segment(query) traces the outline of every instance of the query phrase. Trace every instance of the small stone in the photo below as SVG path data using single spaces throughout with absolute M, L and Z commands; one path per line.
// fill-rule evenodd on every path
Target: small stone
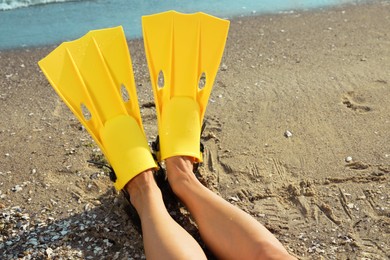
M 98 246 L 97 245 L 94 249 L 94 253 L 97 254 L 101 254 L 102 250 L 102 248 Z
M 239 201 L 239 198 L 237 197 L 230 197 L 229 200 L 237 202 Z
M 292 137 L 293 134 L 291 134 L 293 133 L 288 130 L 286 130 L 284 134 L 285 137 L 288 138 Z
M 102 204 L 99 200 L 94 200 L 96 201 L 92 201 L 93 205 L 98 206 Z
M 350 162 L 354 159 L 350 156 L 348 156 L 345 158 L 345 162 L 349 163 Z
M 35 246 L 39 245 L 38 244 L 37 239 L 33 238 L 31 238 L 28 242 L 28 244 Z
M 22 190 L 23 188 L 19 185 L 17 185 L 11 189 L 13 192 L 18 192 Z
M 87 203 L 84 207 L 85 212 L 86 211 L 90 211 L 92 208 L 91 204 Z
M 221 71 L 225 71 L 229 68 L 228 67 L 227 65 L 223 63 L 221 66 Z
M 105 243 L 107 247 L 111 247 L 113 245 L 108 239 L 104 239 L 103 242 Z
M 50 247 L 45 250 L 47 251 L 45 251 L 49 259 L 50 258 L 51 258 L 53 253 L 53 249 L 51 249 Z

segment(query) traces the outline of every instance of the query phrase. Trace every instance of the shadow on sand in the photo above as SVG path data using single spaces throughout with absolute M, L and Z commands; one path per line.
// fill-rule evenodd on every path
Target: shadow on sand
M 144 259 L 142 237 L 137 226 L 134 221 L 134 212 L 123 195 L 110 190 L 98 198 L 99 205 L 86 204 L 83 211 L 62 219 L 56 220 L 41 213 L 29 214 L 19 207 L 5 208 L 0 214 L 0 232 L 1 236 L 0 251 L 3 259 L 13 259 L 17 258 L 30 259 Z M 209 259 L 215 259 L 202 242 L 198 231 L 188 213 L 174 195 L 166 181 L 160 187 L 164 195 L 164 200 L 170 215 L 196 239 L 205 251 Z

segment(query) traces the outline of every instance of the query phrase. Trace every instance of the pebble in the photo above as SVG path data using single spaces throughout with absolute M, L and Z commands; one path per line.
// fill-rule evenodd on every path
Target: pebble
M 350 162 L 354 159 L 350 156 L 348 156 L 345 158 L 345 162 L 349 163 Z
M 11 189 L 13 192 L 18 192 L 22 190 L 23 188 L 19 185 L 17 185 L 15 186 Z
M 50 258 L 51 258 L 53 253 L 53 249 L 51 249 L 50 247 L 45 250 L 47 251 L 45 251 L 49 259 Z
M 291 132 L 288 130 L 286 130 L 284 134 L 285 137 L 288 138 L 289 138 L 293 136 L 292 132 Z
M 237 197 L 233 197 L 233 196 L 229 198 L 229 200 L 237 202 L 239 201 L 239 198 Z
M 0 204 L 1 208 L 0 213 L 0 259 L 4 260 L 13 259 L 88 259 L 91 253 L 95 253 L 95 257 L 90 258 L 109 259 L 126 259 L 124 256 L 129 254 L 132 256 L 140 252 L 132 247 L 131 243 L 126 243 L 127 239 L 123 234 L 135 234 L 134 228 L 130 225 L 123 226 L 118 223 L 124 223 L 129 220 L 120 207 L 114 208 L 114 214 L 106 214 L 105 209 L 94 209 L 96 214 L 82 211 L 78 213 L 78 217 L 71 217 L 63 219 L 55 218 L 49 215 L 57 216 L 56 213 L 49 210 L 42 212 L 35 212 L 32 216 L 25 212 L 24 209 L 18 206 L 10 207 Z M 104 236 L 109 234 L 116 238 L 112 240 Z M 115 243 L 121 243 L 120 249 L 114 247 Z M 110 231 L 106 233 L 106 229 Z M 121 227 L 117 228 L 119 224 Z
M 28 244 L 35 246 L 39 245 L 38 244 L 38 243 L 37 239 L 33 238 L 31 238 L 28 242 Z

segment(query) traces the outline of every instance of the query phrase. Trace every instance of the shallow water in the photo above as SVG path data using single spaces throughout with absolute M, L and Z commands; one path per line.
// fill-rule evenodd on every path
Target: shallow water
M 141 16 L 173 9 L 182 12 L 192 12 L 201 11 L 224 18 L 257 14 L 316 8 L 341 4 L 362 2 L 362 0 L 266 0 L 262 1 L 254 0 L 228 0 L 222 1 L 194 0 L 190 1 L 170 0 L 161 1 L 157 0 L 98 0 L 68 1 L 57 3 L 52 3 L 59 0 L 0 0 L 0 22 L 0 49 L 5 49 L 55 44 L 80 37 L 89 30 L 122 25 L 128 38 L 134 38 L 141 37 Z

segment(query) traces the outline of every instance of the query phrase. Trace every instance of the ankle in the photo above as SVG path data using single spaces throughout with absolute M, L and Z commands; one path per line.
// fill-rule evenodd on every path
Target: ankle
M 194 159 L 190 157 L 184 156 L 177 156 L 171 157 L 166 159 L 165 162 L 167 173 L 168 180 L 173 190 L 177 195 L 181 195 L 181 191 L 185 191 L 189 187 L 199 184 L 198 180 L 196 178 L 193 172 L 193 167 Z
M 159 193 L 159 189 L 154 179 L 153 170 L 147 170 L 134 177 L 133 179 L 126 184 L 125 188 L 130 196 L 130 201 L 136 209 L 139 213 L 143 204 L 144 205 L 147 200 L 155 196 Z

